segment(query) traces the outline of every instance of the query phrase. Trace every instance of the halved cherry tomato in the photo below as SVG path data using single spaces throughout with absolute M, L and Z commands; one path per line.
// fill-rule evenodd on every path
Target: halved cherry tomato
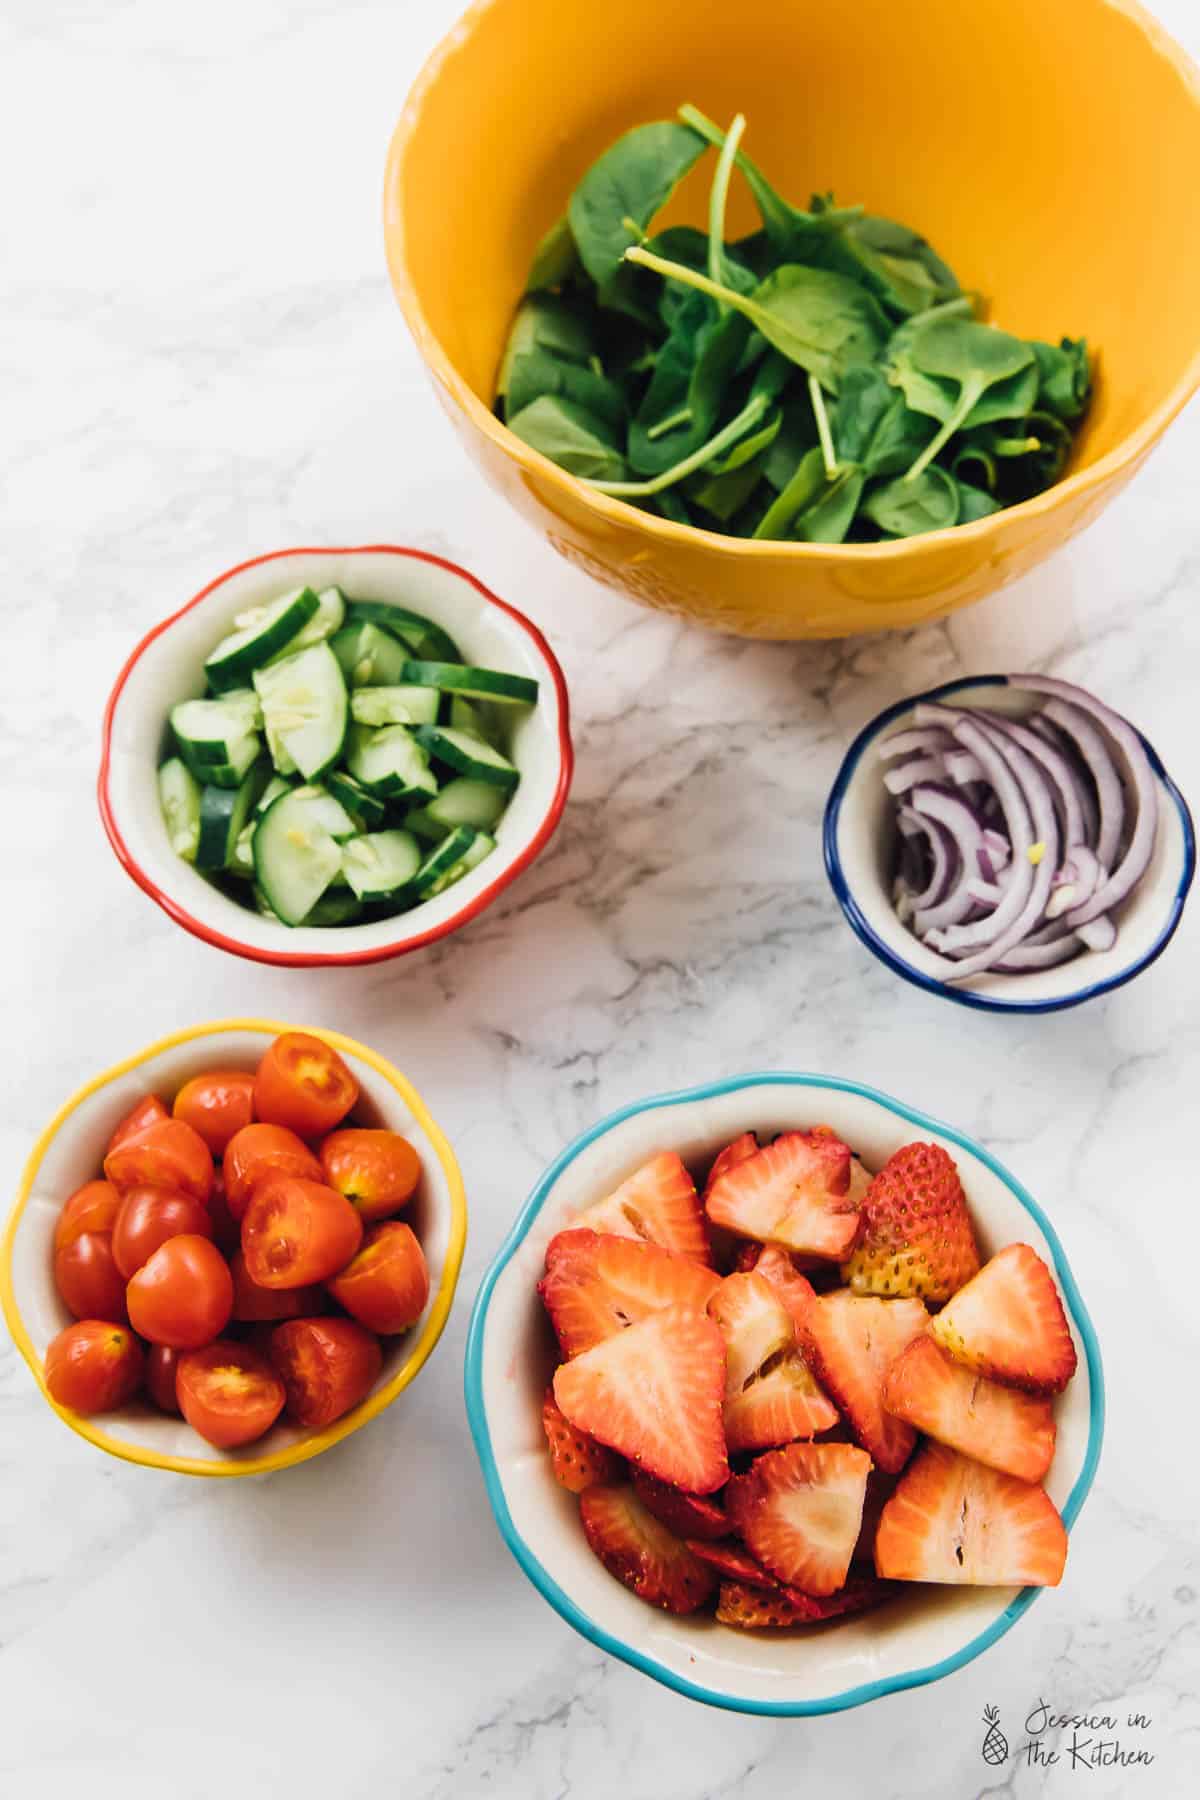
M 119 1122 L 111 1135 L 106 1150 L 106 1155 L 129 1138 L 138 1135 L 150 1125 L 167 1119 L 171 1115 L 158 1095 L 150 1094 L 139 1100 Z
M 327 1284 L 330 1294 L 360 1323 L 379 1334 L 390 1335 L 408 1330 L 422 1314 L 429 1294 L 429 1275 L 421 1245 L 408 1225 L 399 1221 L 385 1221 L 366 1232 L 361 1248 L 348 1265 Z
M 287 1392 L 287 1413 L 298 1423 L 311 1429 L 327 1426 L 360 1402 L 374 1384 L 382 1365 L 382 1351 L 377 1339 L 353 1320 L 332 1317 L 289 1321 L 276 1327 L 271 1338 L 270 1359 L 281 1377 Z
M 232 1136 L 253 1120 L 254 1076 L 248 1072 L 233 1070 L 215 1070 L 190 1079 L 179 1091 L 174 1100 L 173 1116 L 190 1124 L 204 1140 L 214 1157 L 222 1157 Z
M 245 1127 L 231 1139 L 224 1156 L 223 1171 L 228 1209 L 233 1219 L 241 1222 L 255 1186 L 267 1173 L 278 1172 L 318 1182 L 322 1180 L 321 1167 L 314 1154 L 293 1131 L 275 1124 L 255 1123 Z
M 183 1120 L 169 1118 L 154 1123 L 138 1134 L 126 1139 L 105 1157 L 104 1174 L 120 1191 L 136 1186 L 154 1186 L 181 1190 L 206 1203 L 212 1188 L 213 1168 L 211 1153 L 200 1135 Z
M 191 1195 L 163 1188 L 133 1187 L 125 1191 L 112 1235 L 112 1251 L 117 1266 L 126 1281 L 132 1277 L 162 1243 L 183 1233 L 212 1238 L 213 1226 L 206 1207 Z
M 372 1223 L 398 1212 L 412 1196 L 420 1180 L 421 1166 L 416 1150 L 405 1138 L 389 1130 L 349 1128 L 330 1133 L 319 1147 L 324 1180 L 350 1200 L 366 1224 Z
M 64 1204 L 55 1227 L 54 1246 L 56 1250 L 63 1248 L 84 1233 L 111 1233 L 121 1201 L 117 1189 L 108 1181 L 94 1180 L 86 1183 L 72 1194 Z
M 230 1211 L 222 1168 L 217 1166 L 214 1170 L 214 1181 L 208 1204 L 208 1209 L 214 1241 L 227 1259 L 240 1244 L 240 1225 Z
M 257 1118 L 287 1127 L 307 1138 L 318 1137 L 338 1124 L 352 1108 L 358 1096 L 358 1086 L 343 1059 L 321 1039 L 303 1032 L 287 1032 L 278 1037 L 266 1052 L 255 1075 L 254 1100 Z
M 315 1181 L 277 1174 L 257 1184 L 242 1223 L 242 1246 L 246 1270 L 253 1282 L 266 1288 L 297 1288 L 320 1282 L 342 1269 L 358 1249 L 362 1235 L 361 1219 L 347 1200 L 334 1190 Z
M 129 1281 L 127 1291 L 130 1322 L 139 1335 L 153 1342 L 184 1350 L 197 1349 L 217 1338 L 230 1318 L 234 1288 L 228 1266 L 210 1239 L 192 1233 L 170 1238 L 157 1249 Z
M 80 1235 L 55 1253 L 53 1270 L 56 1287 L 67 1308 L 78 1319 L 126 1324 L 128 1320 L 124 1279 L 114 1260 L 111 1235 L 107 1233 L 88 1232 Z
M 252 1280 L 247 1272 L 243 1253 L 238 1249 L 229 1260 L 234 1287 L 233 1319 L 240 1323 L 277 1322 L 281 1320 L 319 1313 L 326 1309 L 323 1290 L 316 1286 L 288 1289 L 272 1289 L 260 1286 Z
M 145 1387 L 154 1403 L 165 1413 L 179 1415 L 180 1411 L 176 1390 L 176 1374 L 181 1352 L 168 1346 L 155 1344 L 149 1346 L 145 1358 Z
M 59 1404 L 85 1414 L 106 1412 L 124 1404 L 138 1390 L 143 1374 L 143 1354 L 135 1336 L 126 1326 L 98 1320 L 86 1320 L 67 1327 L 54 1338 L 47 1349 L 44 1367 L 46 1385 L 53 1399 Z
M 284 1383 L 269 1362 L 246 1345 L 219 1339 L 204 1348 L 184 1354 L 178 1363 L 177 1394 L 182 1415 L 200 1435 L 218 1448 L 233 1448 L 261 1437 L 275 1422 L 286 1399 Z

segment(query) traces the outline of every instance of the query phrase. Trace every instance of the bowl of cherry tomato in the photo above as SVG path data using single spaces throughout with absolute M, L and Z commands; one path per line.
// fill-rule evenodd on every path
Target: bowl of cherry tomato
M 466 1236 L 466 1198 L 454 1153 L 410 1081 L 376 1052 L 334 1032 L 239 1019 L 196 1026 L 159 1041 L 93 1079 L 61 1107 L 32 1149 L 0 1246 L 0 1303 L 11 1332 L 49 1404 L 68 1425 L 97 1447 L 135 1463 L 197 1475 L 246 1475 L 287 1467 L 324 1451 L 377 1415 L 415 1378 L 436 1345 L 452 1304 Z

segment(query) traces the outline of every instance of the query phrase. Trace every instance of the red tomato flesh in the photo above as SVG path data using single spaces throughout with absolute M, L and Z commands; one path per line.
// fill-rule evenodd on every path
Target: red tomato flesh
M 176 1384 L 178 1404 L 187 1422 L 212 1445 L 224 1449 L 240 1446 L 261 1437 L 273 1424 L 284 1406 L 285 1385 L 269 1362 L 247 1345 L 219 1339 L 205 1347 L 180 1356 Z
M 328 1426 L 360 1402 L 374 1384 L 382 1364 L 382 1352 L 376 1337 L 352 1320 L 332 1318 L 294 1320 L 275 1327 L 270 1344 L 271 1361 L 281 1377 L 287 1394 L 286 1408 L 289 1416 L 303 1426 L 314 1429 Z
M 385 1130 L 349 1128 L 330 1133 L 319 1148 L 324 1180 L 350 1200 L 366 1224 L 374 1223 L 399 1211 L 413 1195 L 421 1175 L 421 1162 L 414 1147 L 399 1134 Z
M 278 1174 L 257 1185 L 242 1223 L 242 1247 L 247 1274 L 259 1286 L 269 1288 L 298 1288 L 326 1280 L 340 1270 L 357 1251 L 363 1234 L 360 1216 L 342 1195 L 318 1182 Z
M 241 1222 L 255 1187 L 267 1174 L 282 1173 L 318 1182 L 322 1180 L 321 1166 L 314 1154 L 294 1132 L 277 1124 L 255 1123 L 241 1129 L 231 1140 L 224 1156 L 223 1171 L 228 1209 L 233 1219 Z
M 112 1233 L 121 1200 L 118 1190 L 110 1183 L 103 1180 L 94 1180 L 86 1183 L 72 1194 L 65 1203 L 57 1221 L 54 1236 L 54 1249 L 59 1251 L 84 1233 Z
M 292 1129 L 303 1138 L 317 1137 L 332 1129 L 348 1114 L 358 1097 L 358 1086 L 343 1059 L 321 1039 L 303 1032 L 286 1032 L 276 1039 L 262 1058 L 255 1076 L 254 1101 L 257 1118 Z
M 152 1124 L 141 1132 L 126 1139 L 105 1156 L 104 1174 L 120 1190 L 141 1186 L 179 1189 L 206 1204 L 212 1188 L 213 1166 L 211 1153 L 199 1134 L 183 1120 L 169 1118 Z
M 140 1099 L 119 1122 L 112 1133 L 106 1148 L 106 1155 L 129 1138 L 138 1135 L 151 1124 L 165 1120 L 170 1116 L 166 1107 L 158 1096 L 152 1094 Z
M 379 1334 L 390 1335 L 406 1331 L 419 1319 L 428 1299 L 430 1284 L 428 1270 L 420 1243 L 407 1223 L 387 1220 L 367 1231 L 361 1248 L 347 1266 L 327 1284 L 332 1297 L 363 1325 Z

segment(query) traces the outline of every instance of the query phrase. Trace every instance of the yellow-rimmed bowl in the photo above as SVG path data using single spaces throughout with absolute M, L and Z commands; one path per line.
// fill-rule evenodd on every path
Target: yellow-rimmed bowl
M 821 0 L 611 0 L 587 7 L 556 0 L 476 0 L 418 77 L 393 137 L 385 181 L 385 233 L 393 287 L 446 410 L 484 474 L 571 561 L 640 602 L 739 635 L 796 639 L 912 626 L 972 602 L 1033 567 L 1095 517 L 1133 473 L 1200 381 L 1200 242 L 1186 227 L 1200 155 L 1200 82 L 1194 64 L 1136 0 L 864 0 L 838 7 Z M 990 297 L 994 322 L 1028 336 L 1086 335 L 1100 356 L 1096 397 L 1067 477 L 1042 495 L 974 524 L 889 544 L 836 546 L 734 540 L 656 518 L 591 490 L 513 436 L 491 412 L 501 351 L 540 236 L 560 214 L 581 173 L 625 129 L 673 113 L 686 100 L 720 121 L 747 114 L 746 147 L 788 198 L 828 190 L 925 231 L 968 285 Z M 663 221 L 704 224 L 709 158 L 683 184 Z M 758 224 L 743 182 L 733 184 L 731 235 Z
M 202 1476 L 240 1476 L 280 1470 L 320 1454 L 379 1415 L 416 1377 L 437 1344 L 452 1305 L 465 1244 L 467 1221 L 465 1192 L 454 1152 L 412 1083 L 384 1057 L 352 1039 L 318 1027 L 239 1018 L 194 1026 L 158 1041 L 93 1078 L 64 1103 L 40 1135 L 27 1162 L 0 1246 L 0 1302 L 13 1339 L 30 1367 L 48 1404 L 66 1424 L 101 1450 L 143 1466 Z M 370 1393 L 351 1411 L 323 1430 L 311 1431 L 281 1421 L 265 1437 L 237 1452 L 221 1451 L 205 1443 L 183 1420 L 162 1415 L 149 1401 L 136 1400 L 112 1414 L 85 1416 L 57 1404 L 46 1390 L 43 1359 L 50 1341 L 72 1320 L 55 1289 L 52 1272 L 52 1235 L 64 1199 L 98 1172 L 109 1134 L 138 1098 L 154 1091 L 168 1102 L 188 1078 L 214 1067 L 254 1069 L 273 1037 L 298 1028 L 321 1038 L 345 1059 L 361 1088 L 355 1121 L 399 1131 L 411 1141 L 422 1159 L 422 1181 L 405 1214 L 421 1241 L 429 1267 L 432 1288 L 424 1313 L 410 1333 L 384 1341 L 383 1369 Z

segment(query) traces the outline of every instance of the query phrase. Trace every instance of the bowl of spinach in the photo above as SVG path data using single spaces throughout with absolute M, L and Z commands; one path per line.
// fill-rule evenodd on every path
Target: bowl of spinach
M 950 0 L 924 0 L 906 33 L 880 0 L 843 27 L 813 6 L 612 5 L 602 20 L 536 0 L 482 0 L 425 70 L 395 134 L 385 190 L 389 257 L 396 291 L 449 410 L 484 469 L 570 560 L 637 599 L 743 635 L 802 637 L 911 625 L 973 600 L 1027 569 L 1088 521 L 1126 479 L 1200 379 L 1199 333 L 1174 305 L 1153 335 L 1132 326 L 1147 261 L 1200 309 L 1200 256 L 1154 222 L 1170 190 L 1182 197 L 1178 157 L 1200 158 L 1200 104 L 1187 60 L 1131 8 L 1119 19 L 1097 0 L 1062 0 L 1078 28 L 1071 67 L 1035 0 L 979 0 L 966 23 Z M 1110 133 L 1066 128 L 1070 98 L 1082 79 L 1092 119 L 1107 99 L 1155 124 L 1117 157 Z M 507 31 L 512 93 L 483 85 L 489 58 Z M 996 64 L 1016 45 L 1023 101 L 1016 109 Z M 1033 158 L 1054 147 L 1053 177 L 1034 189 Z M 900 97 L 937 94 L 912 118 Z M 575 85 L 545 81 L 558 66 L 575 69 Z

